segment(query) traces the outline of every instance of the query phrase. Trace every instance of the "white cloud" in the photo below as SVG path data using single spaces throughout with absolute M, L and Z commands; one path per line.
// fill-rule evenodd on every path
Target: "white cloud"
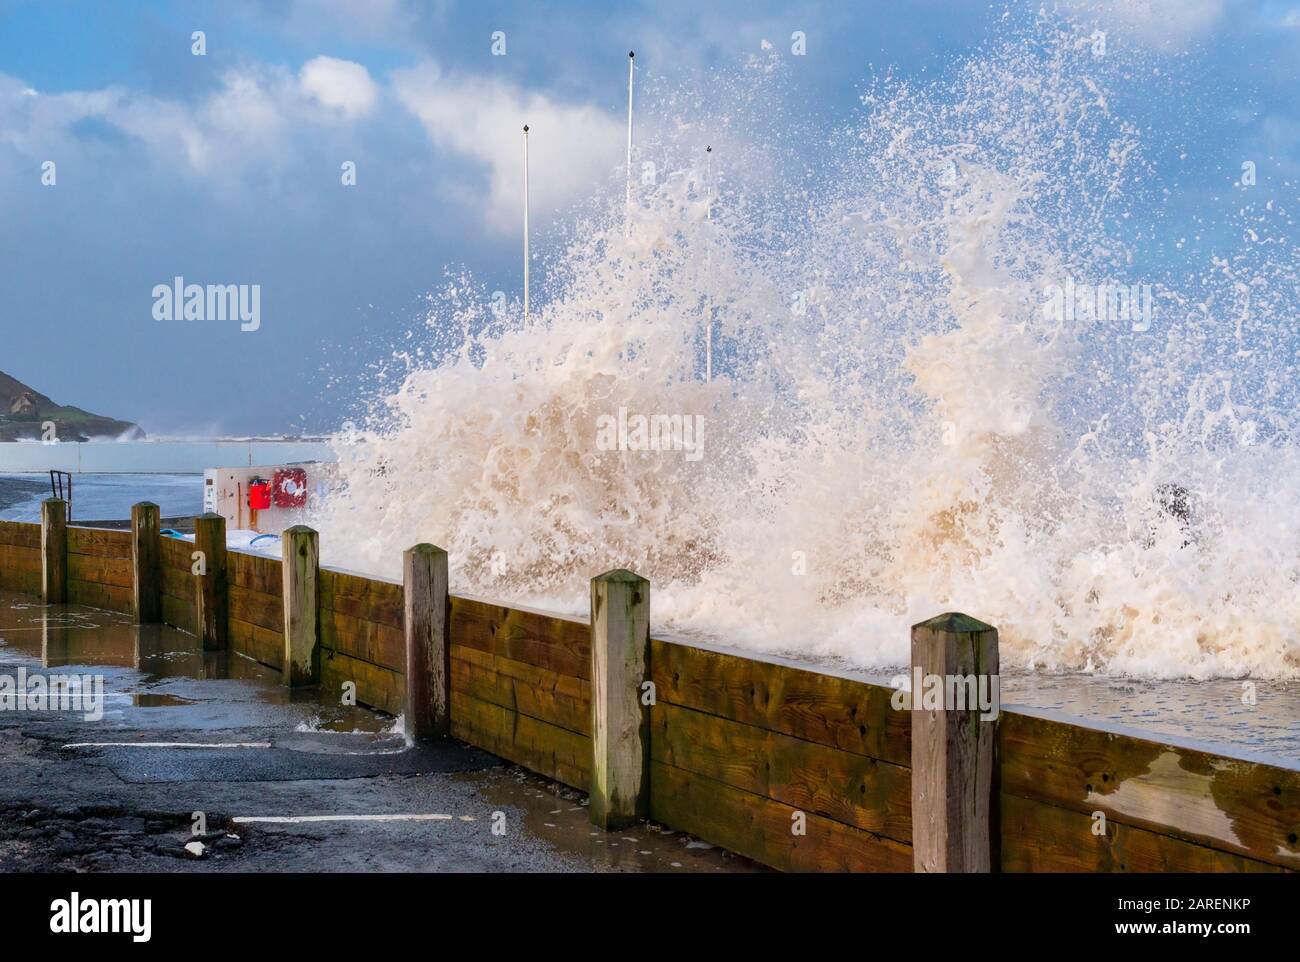
M 293 142 L 295 131 L 323 119 L 348 123 L 370 112 L 378 99 L 378 87 L 362 65 L 327 57 L 318 57 L 304 64 L 298 75 L 281 66 L 251 65 L 225 72 L 218 87 L 193 101 L 161 98 L 117 86 L 88 91 L 36 92 L 16 78 L 0 74 L 0 142 L 30 157 L 71 156 L 79 149 L 78 123 L 95 120 L 145 145 L 154 158 L 172 170 L 179 167 L 195 175 L 228 180 L 254 164 L 275 167 L 290 165 L 295 152 Z
M 299 74 L 299 84 L 304 95 L 328 109 L 337 111 L 350 120 L 363 116 L 372 110 L 378 98 L 378 89 L 366 68 L 358 63 L 325 56 L 319 56 L 303 64 Z
M 504 233 L 518 230 L 522 200 L 522 126 L 530 125 L 530 202 L 534 212 L 556 211 L 579 197 L 587 196 L 619 162 L 626 142 L 623 123 L 592 105 L 560 103 L 541 93 L 528 92 L 502 80 L 447 76 L 433 63 L 394 73 L 392 86 L 399 102 L 418 118 L 431 142 L 438 148 L 473 159 L 488 170 L 488 192 L 482 199 L 483 219 L 490 228 Z
M 1061 6 L 1065 11 L 1089 18 L 1104 30 L 1113 30 L 1117 35 L 1130 37 L 1139 42 L 1162 48 L 1180 45 L 1208 33 L 1220 20 L 1225 10 L 1227 0 L 1061 0 Z

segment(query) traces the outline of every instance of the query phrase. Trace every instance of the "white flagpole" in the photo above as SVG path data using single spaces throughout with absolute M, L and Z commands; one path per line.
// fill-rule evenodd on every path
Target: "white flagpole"
M 629 51 L 627 142 L 626 197 L 627 215 L 630 223 L 630 216 L 632 201 L 632 155 L 633 133 L 633 96 L 634 64 L 635 52 Z
M 711 382 L 713 325 L 713 308 L 710 300 L 706 321 L 706 383 Z M 711 156 L 712 150 L 711 145 L 706 147 L 706 220 L 711 221 L 712 190 L 711 169 Z M 711 274 L 711 256 L 712 240 L 711 236 L 706 235 L 706 274 Z M 711 281 L 711 277 L 706 277 L 706 284 Z
M 524 158 L 524 194 L 523 227 L 523 311 L 525 325 L 529 315 L 529 186 L 528 125 L 524 125 L 523 130 Z

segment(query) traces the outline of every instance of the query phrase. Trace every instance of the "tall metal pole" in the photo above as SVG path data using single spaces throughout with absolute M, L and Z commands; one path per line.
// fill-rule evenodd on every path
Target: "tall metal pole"
M 630 219 L 632 200 L 632 155 L 633 133 L 633 96 L 634 64 L 635 52 L 629 51 L 628 95 L 627 146 L 626 189 L 626 201 L 628 222 L 630 226 Z
M 528 125 L 523 126 L 524 164 L 523 257 L 523 313 L 525 325 L 529 315 L 529 283 L 530 279 L 529 254 L 529 184 Z
M 713 307 L 710 299 L 706 320 L 706 383 L 711 382 L 713 325 Z M 712 150 L 711 145 L 706 147 L 706 220 L 711 223 L 712 190 L 711 169 L 711 156 Z M 711 274 L 711 259 L 712 239 L 711 234 L 706 233 L 706 274 Z M 711 282 L 711 277 L 706 277 L 706 284 Z

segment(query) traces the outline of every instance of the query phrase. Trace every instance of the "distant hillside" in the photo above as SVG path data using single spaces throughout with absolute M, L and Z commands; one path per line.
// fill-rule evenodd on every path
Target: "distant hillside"
M 125 434 L 131 438 L 144 438 L 144 432 L 133 423 L 93 414 L 77 407 L 56 404 L 53 400 L 0 370 L 0 441 L 42 438 L 42 423 L 50 421 L 55 423 L 58 441 L 83 441 L 99 437 L 117 438 Z

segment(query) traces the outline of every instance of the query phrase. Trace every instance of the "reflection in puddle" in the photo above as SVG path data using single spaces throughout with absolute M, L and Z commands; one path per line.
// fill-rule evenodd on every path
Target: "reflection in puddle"
M 138 693 L 130 693 L 131 702 L 134 707 L 151 708 L 168 707 L 195 704 L 195 700 L 180 697 L 176 695 L 164 693 Z
M 125 724 L 124 713 L 136 709 L 167 709 L 171 711 L 133 714 L 130 724 L 142 728 L 165 726 L 210 729 L 284 724 L 284 717 L 273 713 L 288 705 L 293 712 L 290 722 L 300 731 L 385 733 L 393 730 L 394 719 L 358 706 L 321 704 L 319 690 L 286 688 L 279 671 L 233 652 L 205 652 L 199 638 L 162 624 L 136 625 L 128 615 L 73 605 L 44 605 L 25 596 L 0 591 L 0 662 L 33 671 L 93 668 L 105 678 L 106 719 L 118 725 Z

